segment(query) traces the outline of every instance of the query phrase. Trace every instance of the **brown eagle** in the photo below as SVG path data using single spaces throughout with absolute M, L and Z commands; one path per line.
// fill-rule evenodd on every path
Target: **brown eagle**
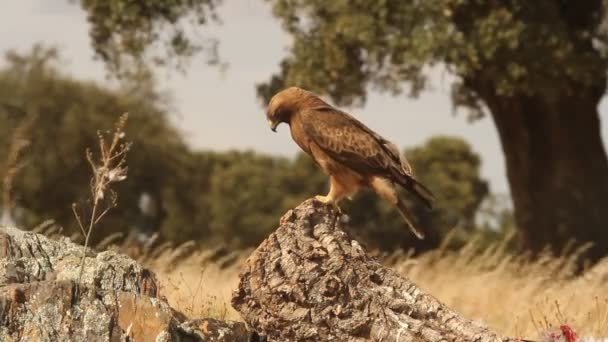
M 330 190 L 327 196 L 315 196 L 317 200 L 332 205 L 337 208 L 339 201 L 345 197 L 351 199 L 361 187 L 368 187 L 396 207 L 410 228 L 419 239 L 425 238 L 423 232 L 416 227 L 409 211 L 398 194 L 396 184 L 400 185 L 422 201 L 426 207 L 432 208 L 434 200 L 432 193 L 413 177 L 412 169 L 407 160 L 400 154 L 396 145 L 388 141 L 348 114 L 333 107 L 309 91 L 296 87 L 291 87 L 273 95 L 268 107 L 267 118 L 271 128 L 274 132 L 281 122 L 289 124 L 293 140 L 309 155 L 322 170 L 330 176 Z

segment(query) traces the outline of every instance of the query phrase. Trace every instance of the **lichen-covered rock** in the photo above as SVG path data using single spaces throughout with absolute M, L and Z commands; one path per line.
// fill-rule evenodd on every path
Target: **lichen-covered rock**
M 78 281 L 81 258 L 83 254 L 83 247 L 73 243 L 67 238 L 56 241 L 35 233 L 22 231 L 12 227 L 3 227 L 0 231 L 0 286 L 13 283 L 28 283 L 47 280 L 66 281 Z M 111 251 L 96 254 L 89 248 L 85 262 L 85 266 L 81 282 L 84 287 L 92 286 L 100 290 L 114 290 L 123 291 L 155 297 L 157 295 L 156 280 L 153 274 L 135 261 L 124 255 Z
M 231 341 L 240 342 L 257 342 L 261 340 L 255 333 L 250 336 L 250 334 L 243 323 L 239 322 L 229 322 L 212 319 L 198 319 L 182 323 L 178 328 L 185 334 L 187 334 L 196 340 L 201 340 L 211 342 Z
M 112 251 L 98 253 L 88 250 L 81 284 L 77 286 L 79 268 L 84 249 L 66 238 L 58 241 L 49 239 L 44 236 L 10 227 L 0 227 L 0 341 L 219 341 L 247 341 L 249 335 L 243 323 L 212 320 L 198 320 L 186 321 L 184 316 L 170 307 L 160 296 L 154 274 L 130 258 Z

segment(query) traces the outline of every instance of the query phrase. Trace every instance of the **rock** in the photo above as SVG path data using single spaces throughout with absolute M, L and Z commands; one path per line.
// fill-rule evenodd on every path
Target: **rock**
M 34 233 L 21 231 L 11 227 L 1 227 L 0 235 L 0 341 L 204 341 L 247 341 L 250 336 L 244 324 L 239 322 L 226 322 L 210 319 L 202 319 L 187 321 L 184 315 L 172 309 L 160 295 L 155 275 L 132 259 L 112 251 L 98 253 L 88 250 L 81 285 L 77 286 L 80 261 L 84 249 L 66 238 L 56 241 Z
M 270 341 L 382 341 L 386 342 L 407 341 L 478 341 L 516 341 L 491 332 L 485 327 L 462 317 L 419 288 L 409 280 L 382 265 L 345 232 L 344 217 L 330 207 L 313 200 L 308 200 L 284 215 L 280 222 L 280 227 L 261 244 L 247 260 L 245 269 L 241 275 L 238 289 L 233 293 L 232 304 L 250 326 Z

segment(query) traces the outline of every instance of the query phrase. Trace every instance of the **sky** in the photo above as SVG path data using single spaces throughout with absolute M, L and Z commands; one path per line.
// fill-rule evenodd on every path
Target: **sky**
M 272 16 L 269 4 L 263 0 L 227 1 L 218 9 L 222 23 L 203 27 L 199 30 L 201 36 L 218 38 L 220 42 L 219 51 L 222 61 L 229 65 L 225 71 L 206 65 L 203 56 L 193 58 L 185 74 L 163 72 L 158 75 L 161 89 L 170 91 L 177 111 L 172 120 L 194 148 L 219 150 L 238 149 L 252 149 L 265 153 L 287 156 L 294 156 L 299 149 L 290 138 L 287 126 L 280 126 L 278 134 L 271 133 L 266 123 L 264 109 L 255 94 L 255 84 L 267 80 L 278 68 L 278 64 L 288 51 L 289 39 Z M 364 107 L 345 109 L 386 138 L 404 147 L 422 144 L 430 137 L 438 134 L 463 137 L 482 156 L 482 176 L 490 181 L 491 191 L 498 193 L 508 193 L 508 187 L 503 154 L 493 122 L 488 117 L 472 124 L 467 122 L 465 113 L 453 114 L 449 93 L 449 77 L 441 76 L 433 78 L 433 88 L 415 100 L 403 95 L 397 97 L 371 92 Z M 94 59 L 88 36 L 88 27 L 84 12 L 71 0 L 21 0 L 4 2 L 0 14 L 0 54 L 12 49 L 23 52 L 27 51 L 36 43 L 58 47 L 61 51 L 63 71 L 79 79 L 90 79 L 106 83 L 104 65 Z M 602 120 L 608 111 L 608 102 L 604 100 L 600 107 Z M 608 135 L 608 125 L 602 122 L 604 141 Z

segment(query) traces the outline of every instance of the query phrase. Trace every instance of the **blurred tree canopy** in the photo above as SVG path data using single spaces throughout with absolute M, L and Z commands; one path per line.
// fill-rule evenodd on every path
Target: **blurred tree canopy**
M 370 86 L 396 95 L 405 91 L 414 96 L 429 86 L 429 70 L 445 67 L 454 77 L 452 95 L 454 106 L 468 108 L 469 118 L 475 120 L 489 113 L 497 128 L 504 152 L 514 206 L 516 223 L 525 246 L 533 251 L 539 251 L 549 244 L 558 253 L 573 240 L 578 245 L 594 243 L 588 255 L 597 259 L 608 252 L 608 231 L 604 229 L 608 216 L 602 205 L 608 202 L 608 161 L 601 139 L 597 106 L 606 89 L 606 72 L 608 60 L 608 21 L 605 1 L 525 0 L 438 0 L 416 1 L 386 0 L 372 1 L 350 0 L 269 0 L 277 19 L 292 38 L 289 55 L 280 63 L 280 70 L 265 83 L 257 86 L 259 97 L 266 99 L 283 87 L 297 85 L 332 97 L 339 105 L 363 103 Z M 80 0 L 81 7 L 88 13 L 92 43 L 97 55 L 105 61 L 113 74 L 120 74 L 124 66 L 137 69 L 150 63 L 182 62 L 198 50 L 197 45 L 189 38 L 183 25 L 188 18 L 202 24 L 214 17 L 219 0 L 172 1 Z M 213 52 L 215 44 L 205 50 Z
M 506 158 L 507 172 L 514 204 L 516 222 L 526 247 L 538 252 L 548 244 L 558 253 L 573 240 L 579 245 L 589 242 L 594 243 L 588 255 L 596 259 L 608 253 L 608 211 L 603 209 L 608 200 L 608 162 L 600 134 L 598 104 L 605 92 L 608 57 L 607 13 L 604 1 L 523 0 L 493 1 L 478 0 L 376 1 L 340 0 L 331 2 L 316 0 L 271 0 L 275 15 L 293 39 L 289 54 L 280 64 L 280 71 L 258 87 L 259 96 L 266 99 L 279 89 L 289 85 L 297 85 L 330 96 L 340 105 L 363 103 L 370 87 L 397 94 L 407 90 L 412 96 L 427 88 L 430 70 L 445 67 L 454 77 L 452 95 L 454 106 L 466 106 L 473 120 L 489 112 L 496 125 Z
M 282 214 L 305 199 L 327 191 L 328 179 L 313 163 L 310 157 L 302 153 L 293 159 L 257 154 L 251 151 L 212 152 L 208 151 L 193 151 L 187 147 L 170 121 L 169 101 L 155 91 L 152 77 L 143 77 L 134 89 L 127 85 L 114 90 L 101 87 L 91 82 L 76 80 L 62 74 L 56 66 L 58 51 L 37 46 L 28 54 L 9 53 L 6 58 L 7 65 L 0 72 L 0 161 L 6 160 L 13 131 L 29 112 L 37 114 L 30 136 L 31 143 L 22 154 L 23 167 L 17 175 L 12 191 L 15 204 L 14 217 L 20 225 L 30 227 L 47 219 L 55 219 L 68 235 L 79 232 L 70 205 L 87 197 L 91 171 L 85 157 L 86 148 L 96 149 L 98 142 L 97 131 L 112 129 L 115 121 L 123 112 L 129 112 L 129 121 L 126 128 L 127 140 L 134 142 L 127 159 L 129 169 L 127 179 L 117 185 L 118 207 L 105 217 L 93 236 L 97 240 L 115 232 L 127 232 L 133 228 L 143 231 L 160 232 L 162 240 L 178 243 L 193 239 L 208 245 L 227 244 L 234 248 L 255 246 L 275 229 Z M 406 151 L 420 179 L 430 185 L 438 197 L 438 208 L 432 215 L 412 202 L 414 213 L 423 223 L 432 238 L 418 248 L 434 247 L 453 225 L 473 229 L 473 218 L 480 203 L 487 194 L 487 185 L 479 176 L 480 158 L 462 139 L 437 136 L 424 145 Z M 372 193 L 366 193 L 344 206 L 359 234 L 371 245 L 383 249 L 413 246 L 415 242 L 397 212 Z
M 18 220 L 25 225 L 36 224 L 43 220 L 53 218 L 66 228 L 66 234 L 77 231 L 71 208 L 72 203 L 86 198 L 91 172 L 85 157 L 86 148 L 96 149 L 98 145 L 97 130 L 111 130 L 117 118 L 126 111 L 130 113 L 127 133 L 137 153 L 130 154 L 128 162 L 135 167 L 129 169 L 129 181 L 118 185 L 119 207 L 104 221 L 101 234 L 105 235 L 115 231 L 125 231 L 124 223 L 133 223 L 141 215 L 137 206 L 139 196 L 145 192 L 158 196 L 166 187 L 170 187 L 173 180 L 166 175 L 178 175 L 180 158 L 189 153 L 178 132 L 169 124 L 163 98 L 152 89 L 152 85 L 142 85 L 135 91 L 126 88 L 113 91 L 100 87 L 91 82 L 75 80 L 60 73 L 55 66 L 58 51 L 37 46 L 27 56 L 11 52 L 6 57 L 7 65 L 0 72 L 0 116 L 3 123 L 0 138 L 0 156 L 4 157 L 11 138 L 10 131 L 14 129 L 27 113 L 36 113 L 37 119 L 33 126 L 30 145 L 24 153 L 22 161 L 24 165 L 16 179 L 13 190 L 16 207 L 22 209 Z M 156 219 L 158 225 L 161 219 L 160 214 Z
M 150 66 L 150 64 L 159 65 L 169 64 L 180 69 L 192 54 L 202 51 L 208 52 L 208 63 L 217 63 L 217 42 L 211 38 L 204 41 L 194 41 L 187 30 L 206 23 L 207 21 L 216 19 L 215 9 L 221 0 L 142 0 L 79 0 L 81 7 L 87 14 L 87 19 L 90 25 L 89 33 L 93 49 L 97 57 L 105 62 L 112 75 L 119 76 L 128 76 Z

